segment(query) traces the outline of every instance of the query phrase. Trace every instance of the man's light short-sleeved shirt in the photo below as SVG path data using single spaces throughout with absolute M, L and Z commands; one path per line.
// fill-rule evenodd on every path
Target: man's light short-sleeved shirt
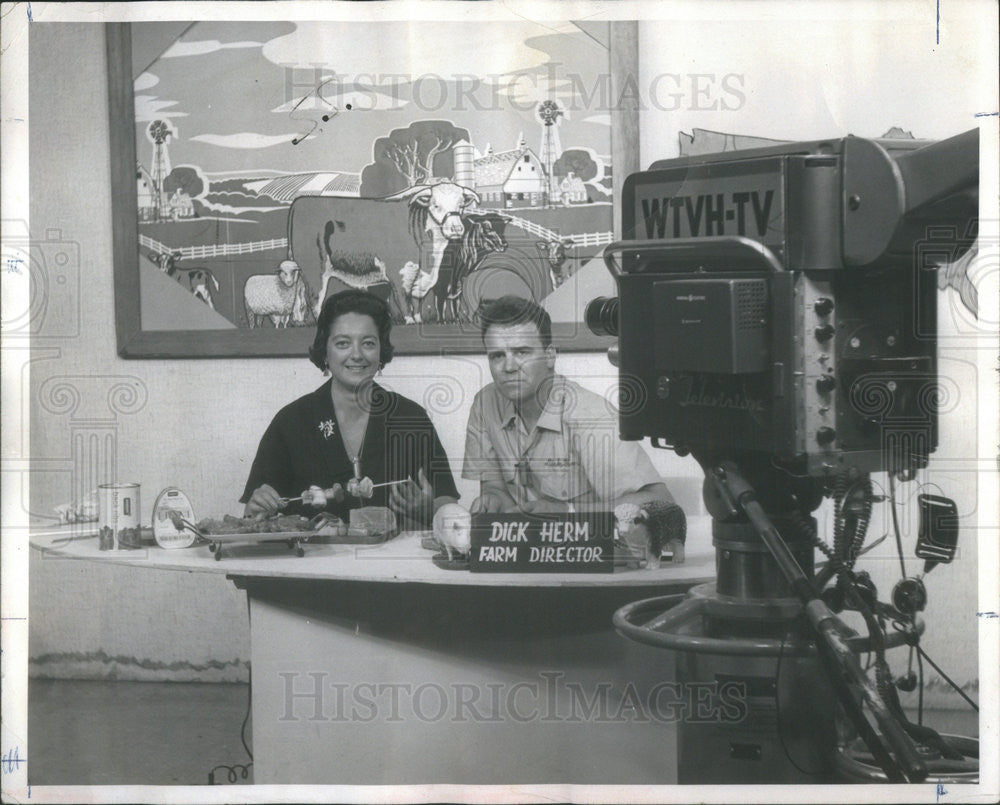
M 617 414 L 612 405 L 602 397 L 557 374 L 545 407 L 534 429 L 528 432 L 512 401 L 503 396 L 493 382 L 478 392 L 472 404 L 467 429 L 463 477 L 471 480 L 503 482 L 509 494 L 517 501 L 543 498 L 576 503 L 610 501 L 650 484 L 663 482 L 646 453 L 637 442 L 627 442 L 619 440 Z

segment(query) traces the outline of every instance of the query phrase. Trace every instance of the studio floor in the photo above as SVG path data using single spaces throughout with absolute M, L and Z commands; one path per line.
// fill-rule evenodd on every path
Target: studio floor
M 252 765 L 245 780 L 241 774 L 249 759 L 239 736 L 248 705 L 248 685 L 242 684 L 165 683 L 31 679 L 29 686 L 29 781 L 31 785 L 206 785 L 214 768 L 215 784 L 229 784 L 229 767 L 233 768 L 236 783 L 247 784 L 253 782 Z M 924 722 L 945 733 L 978 736 L 978 715 L 967 709 L 925 711 Z M 246 738 L 249 744 L 251 728 L 248 723 Z
M 29 751 L 28 778 L 31 785 L 206 785 L 213 767 L 250 763 L 239 735 L 248 704 L 248 684 L 216 684 L 57 680 L 31 679 L 29 683 Z M 217 768 L 214 782 L 227 784 L 227 769 Z M 252 783 L 252 766 L 246 780 L 238 776 L 237 783 Z

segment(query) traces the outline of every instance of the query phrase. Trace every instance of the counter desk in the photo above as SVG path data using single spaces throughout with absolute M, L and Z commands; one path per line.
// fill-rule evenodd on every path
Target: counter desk
M 96 536 L 78 527 L 31 533 L 32 548 L 67 558 L 116 562 L 153 569 L 223 573 L 248 594 L 250 616 L 254 783 L 363 784 L 533 784 L 556 783 L 667 784 L 676 782 L 675 723 L 701 705 L 674 684 L 673 654 L 631 642 L 615 633 L 610 620 L 617 607 L 636 599 L 684 591 L 715 576 L 709 518 L 689 518 L 686 562 L 654 570 L 617 568 L 610 574 L 486 574 L 436 566 L 416 531 L 375 546 L 307 544 L 302 558 L 282 544 L 227 546 L 220 562 L 205 547 L 100 552 Z

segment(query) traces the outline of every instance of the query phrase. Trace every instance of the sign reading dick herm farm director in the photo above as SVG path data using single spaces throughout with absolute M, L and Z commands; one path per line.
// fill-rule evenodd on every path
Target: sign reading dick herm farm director
M 540 516 L 517 514 L 483 514 L 472 517 L 470 568 L 472 572 L 504 572 L 527 573 L 539 572 L 590 573 L 612 572 L 614 566 L 613 545 L 613 516 L 610 512 Z

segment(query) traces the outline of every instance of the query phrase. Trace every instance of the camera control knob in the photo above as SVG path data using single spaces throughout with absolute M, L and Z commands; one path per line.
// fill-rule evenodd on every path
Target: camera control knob
M 814 334 L 818 342 L 824 343 L 830 340 L 835 335 L 835 329 L 833 325 L 827 323 L 815 328 Z
M 828 393 L 833 391 L 836 386 L 836 378 L 831 374 L 825 374 L 816 379 L 816 388 L 819 393 Z
M 818 429 L 816 433 L 816 441 L 822 446 L 826 446 L 833 442 L 836 437 L 836 431 L 832 428 L 828 426 L 823 426 Z
M 814 311 L 820 316 L 826 316 L 833 310 L 833 301 L 827 297 L 820 297 L 813 303 Z

